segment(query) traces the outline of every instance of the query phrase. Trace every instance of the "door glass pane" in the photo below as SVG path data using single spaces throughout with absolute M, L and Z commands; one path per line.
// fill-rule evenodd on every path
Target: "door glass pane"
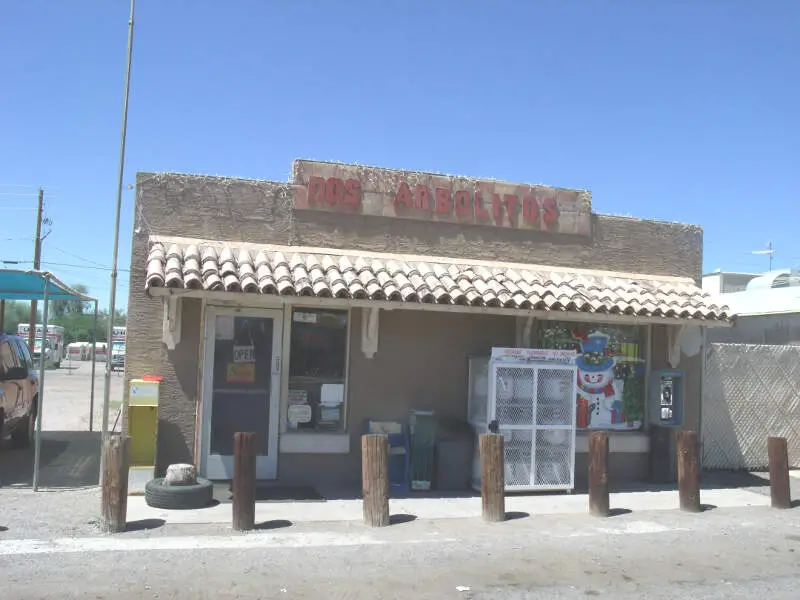
M 218 315 L 216 319 L 213 367 L 210 454 L 221 455 L 233 455 L 234 433 L 239 432 L 254 432 L 257 454 L 265 456 L 268 452 L 269 412 L 272 363 L 273 322 L 272 318 L 261 318 L 225 315 Z

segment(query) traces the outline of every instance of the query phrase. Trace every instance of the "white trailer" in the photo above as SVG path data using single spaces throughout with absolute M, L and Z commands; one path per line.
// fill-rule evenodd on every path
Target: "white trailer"
M 48 324 L 46 340 L 44 349 L 46 362 L 49 366 L 59 368 L 62 361 L 66 359 L 67 353 L 66 346 L 64 342 L 65 332 L 64 328 L 60 326 Z M 36 324 L 33 358 L 38 363 L 39 357 L 42 351 L 42 338 L 43 326 L 40 324 Z M 30 328 L 28 324 L 18 324 L 18 335 L 27 340 L 29 335 Z

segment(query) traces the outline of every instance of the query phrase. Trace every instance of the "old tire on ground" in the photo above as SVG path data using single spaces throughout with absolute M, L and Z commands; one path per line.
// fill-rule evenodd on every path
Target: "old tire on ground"
M 145 498 L 147 505 L 156 508 L 180 510 L 204 508 L 211 504 L 213 493 L 213 487 L 211 481 L 198 477 L 196 484 L 167 486 L 163 485 L 164 478 L 157 478 L 145 483 Z

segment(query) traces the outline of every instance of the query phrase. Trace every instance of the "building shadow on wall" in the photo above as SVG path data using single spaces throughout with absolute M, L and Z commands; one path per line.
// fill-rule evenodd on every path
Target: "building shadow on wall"
M 194 464 L 193 449 L 188 445 L 183 432 L 176 424 L 170 421 L 159 417 L 158 422 L 158 437 L 156 453 L 156 461 L 157 467 L 155 477 L 164 477 L 168 464 L 183 463 Z M 159 457 L 169 456 L 170 460 L 167 464 Z

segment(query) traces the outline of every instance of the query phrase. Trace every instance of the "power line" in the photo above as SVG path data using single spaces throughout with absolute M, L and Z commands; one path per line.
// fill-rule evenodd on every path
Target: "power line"
M 85 268 L 98 270 L 111 271 L 111 267 L 100 266 L 84 265 L 74 264 L 43 261 L 43 264 L 54 266 L 68 267 L 75 268 Z M 118 269 L 118 271 L 130 272 L 130 270 L 126 269 Z
M 65 250 L 56 246 L 51 246 L 52 248 L 64 254 L 85 262 L 95 265 L 99 267 L 111 269 L 104 265 L 93 260 L 85 258 Z
M 111 267 L 87 265 L 65 263 L 46 261 L 40 261 L 44 265 L 57 266 L 69 268 L 92 269 L 98 270 L 111 271 Z M 25 261 L 5 260 L 1 263 L 8 264 L 33 264 L 33 261 Z M 130 272 L 130 269 L 116 269 L 119 271 Z

